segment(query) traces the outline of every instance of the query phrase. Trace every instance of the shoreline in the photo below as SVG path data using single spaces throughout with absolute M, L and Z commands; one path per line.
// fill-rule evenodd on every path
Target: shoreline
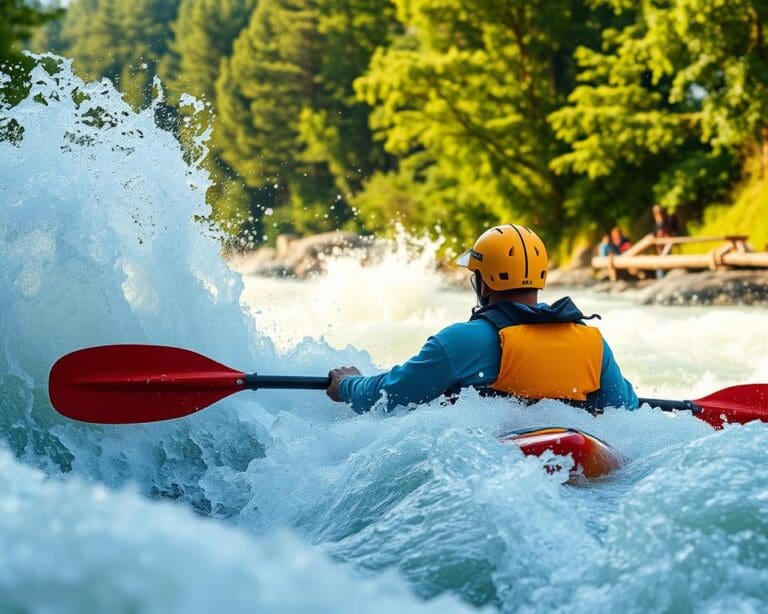
M 547 286 L 592 290 L 600 293 L 619 294 L 632 290 L 634 302 L 643 305 L 713 306 L 736 305 L 768 305 L 768 271 L 757 269 L 724 269 L 701 271 L 671 270 L 662 278 L 610 281 L 604 271 L 598 271 L 584 263 L 584 258 L 575 258 L 572 265 L 550 269 Z M 363 265 L 374 262 L 389 248 L 388 243 L 365 238 L 350 232 L 330 232 L 300 238 L 288 235 L 280 235 L 275 248 L 263 247 L 250 252 L 232 254 L 226 258 L 230 266 L 241 274 L 277 278 L 304 279 L 324 273 L 327 260 L 346 255 L 356 255 Z M 435 270 L 450 287 L 466 282 L 465 272 L 437 263 Z
M 587 288 L 599 293 L 616 294 L 633 291 L 635 303 L 643 305 L 694 306 L 759 305 L 768 307 L 768 273 L 762 270 L 746 269 L 734 269 L 711 271 L 698 271 L 694 272 L 681 269 L 670 270 L 661 279 L 623 280 L 612 281 L 601 276 L 590 267 L 564 268 L 551 270 L 549 285 L 553 287 Z

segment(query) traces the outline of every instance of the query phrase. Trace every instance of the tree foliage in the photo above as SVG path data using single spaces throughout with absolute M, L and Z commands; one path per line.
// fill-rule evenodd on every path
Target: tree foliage
M 368 108 L 354 98 L 351 82 L 364 69 L 373 50 L 386 39 L 390 15 L 374 0 L 261 0 L 248 26 L 235 42 L 232 57 L 223 62 L 216 92 L 217 118 L 215 142 L 221 155 L 256 194 L 261 209 L 275 212 L 265 227 L 267 234 L 290 228 L 303 232 L 337 228 L 351 219 L 348 203 L 349 194 L 373 168 L 384 163 L 385 157 L 373 143 L 367 125 Z
M 192 118 L 182 110 L 168 122 L 185 144 L 209 121 L 214 124 L 208 167 L 217 184 L 208 193 L 217 223 L 253 244 L 286 230 L 309 232 L 342 227 L 385 233 L 399 220 L 408 230 L 432 232 L 466 244 L 491 223 L 517 221 L 536 225 L 548 239 L 569 239 L 581 233 L 595 234 L 618 221 L 648 220 L 647 210 L 655 201 L 695 218 L 711 202 L 724 198 L 755 160 L 764 175 L 768 166 L 768 61 L 764 24 L 768 15 L 767 0 L 292 0 L 70 0 L 65 17 L 36 35 L 37 46 L 73 56 L 84 77 L 111 77 L 134 105 L 146 103 L 152 75 L 161 74 L 176 104 L 186 92 L 204 100 L 207 106 Z M 26 36 L 41 16 L 22 1 L 0 0 L 6 7 L 0 27 L 0 53 L 13 48 L 3 41 Z
M 36 28 L 58 16 L 59 12 L 55 9 L 44 8 L 40 2 L 31 2 L 27 0 L 0 0 L 0 61 L 4 62 L 21 59 L 19 44 L 30 38 Z
M 578 43 L 589 44 L 599 40 L 599 30 L 587 16 L 591 13 L 585 3 L 571 0 L 560 2 L 510 0 L 397 0 L 398 14 L 407 32 L 393 45 L 376 53 L 367 74 L 356 81 L 359 95 L 376 109 L 371 119 L 387 150 L 400 158 L 399 182 L 407 174 L 426 199 L 410 221 L 421 226 L 441 219 L 454 235 L 472 236 L 489 224 L 513 218 L 537 224 L 557 235 L 566 196 L 567 182 L 550 168 L 549 161 L 564 151 L 547 118 L 564 101 L 572 86 L 575 73 L 574 50 Z
M 61 13 L 57 7 L 44 7 L 41 3 L 24 0 L 0 0 L 0 72 L 8 74 L 12 79 L 8 82 L 0 83 L 0 98 L 13 103 L 23 96 L 25 89 L 23 85 L 30 63 L 21 53 L 22 45 L 31 38 L 40 26 L 59 17 Z
M 172 27 L 173 36 L 166 62 L 168 66 L 163 76 L 169 78 L 170 87 L 178 94 L 187 93 L 212 103 L 215 99 L 215 83 L 218 78 L 221 60 L 231 55 L 233 43 L 242 30 L 246 26 L 258 0 L 181 0 L 177 18 Z
M 167 53 L 171 35 L 171 24 L 177 12 L 179 0 L 134 0 L 127 2 L 120 0 L 78 0 L 70 3 L 61 23 L 50 26 L 53 31 L 37 40 L 38 48 L 44 51 L 53 51 L 74 58 L 76 68 L 85 78 L 94 79 L 105 77 L 111 79 L 121 90 L 132 105 L 139 107 L 150 99 L 152 79 L 158 72 L 158 66 Z
M 193 149 L 195 142 L 213 121 L 216 98 L 216 85 L 222 61 L 231 55 L 234 42 L 248 22 L 256 4 L 256 0 L 181 0 L 177 18 L 171 27 L 174 36 L 161 63 L 160 72 L 172 100 L 178 102 L 184 94 L 189 94 L 205 104 L 197 106 L 193 116 L 187 106 L 180 109 L 183 119 L 177 127 L 179 137 L 188 148 Z M 234 170 L 223 160 L 215 143 L 209 142 L 210 151 L 204 163 L 215 182 L 206 195 L 212 210 L 211 217 L 217 225 L 235 239 L 246 245 L 254 242 L 256 238 L 250 207 L 253 196 Z
M 605 30 L 601 50 L 578 49 L 577 56 L 581 69 L 580 82 L 569 97 L 569 104 L 550 116 L 558 136 L 570 144 L 573 149 L 552 161 L 552 167 L 559 172 L 574 171 L 594 179 L 611 176 L 644 176 L 654 200 L 673 208 L 703 202 L 721 196 L 735 178 L 739 159 L 749 152 L 763 152 L 768 141 L 767 92 L 768 66 L 762 22 L 768 4 L 743 0 L 672 0 L 653 2 L 625 2 L 615 7 L 632 18 L 621 30 Z

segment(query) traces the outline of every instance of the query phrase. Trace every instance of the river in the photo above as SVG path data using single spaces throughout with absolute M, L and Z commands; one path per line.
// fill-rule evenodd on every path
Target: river
M 768 608 L 768 425 L 731 426 L 718 433 L 687 414 L 611 409 L 598 418 L 549 400 L 530 407 L 465 391 L 457 404 L 358 416 L 316 392 L 243 392 L 189 418 L 147 425 L 97 426 L 67 421 L 51 409 L 46 390 L 48 369 L 59 356 L 79 347 L 111 343 L 155 343 L 188 347 L 237 368 L 262 372 L 322 374 L 335 365 L 355 364 L 368 373 L 409 357 L 434 330 L 468 316 L 472 293 L 446 288 L 426 257 L 395 245 L 380 263 L 365 268 L 355 258 L 336 258 L 325 275 L 304 282 L 238 276 L 221 258 L 217 239 L 194 218 L 206 214 L 207 174 L 186 162 L 174 137 L 156 128 L 151 109 L 134 114 L 109 83 L 84 84 L 65 67 L 53 75 L 36 68 L 31 94 L 21 105 L 0 111 L 0 124 L 17 136 L 0 142 L 0 386 L 0 609 L 4 611 L 328 611 L 470 611 L 480 607 L 510 611 L 762 611 Z M 729 384 L 768 380 L 768 311 L 758 308 L 673 308 L 636 306 L 630 298 L 578 293 L 573 296 L 585 312 L 594 312 L 626 375 L 644 396 L 695 397 Z M 543 424 L 577 426 L 608 440 L 629 460 L 622 470 L 589 486 L 566 484 L 564 474 L 547 475 L 539 458 L 526 458 L 494 437 L 505 428 Z

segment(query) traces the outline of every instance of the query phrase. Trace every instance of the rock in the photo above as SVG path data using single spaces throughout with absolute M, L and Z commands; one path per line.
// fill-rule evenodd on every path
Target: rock
M 690 273 L 684 270 L 669 271 L 662 279 L 629 280 L 609 281 L 605 270 L 596 272 L 590 267 L 578 266 L 584 261 L 589 250 L 584 249 L 582 255 L 574 254 L 574 265 L 551 270 L 548 276 L 548 285 L 591 289 L 596 292 L 617 293 L 629 290 L 640 290 L 636 299 L 642 304 L 687 305 L 693 304 L 720 305 L 768 303 L 768 270 L 724 270 Z M 363 260 L 376 257 L 377 251 L 383 249 L 383 245 L 350 232 L 331 232 L 300 238 L 290 235 L 279 235 L 275 248 L 263 247 L 251 252 L 230 256 L 230 265 L 244 275 L 291 276 L 302 278 L 323 271 L 328 256 L 347 254 L 357 249 Z M 446 281 L 462 287 L 467 284 L 468 271 L 455 267 L 442 268 Z
M 591 261 L 593 256 L 596 255 L 597 251 L 595 247 L 591 245 L 583 245 L 575 248 L 572 253 L 570 261 L 567 268 L 572 269 L 585 269 L 591 267 Z
M 370 245 L 370 241 L 350 232 L 328 232 L 297 239 L 290 242 L 288 248 L 288 252 L 282 260 L 284 264 L 296 277 L 304 278 L 310 274 L 322 271 L 326 257 L 333 255 L 339 255 L 352 249 L 360 249 Z
M 301 238 L 288 234 L 278 235 L 275 248 L 263 247 L 251 252 L 232 256 L 229 260 L 232 267 L 240 273 L 248 275 L 281 276 L 292 276 L 303 278 L 323 270 L 325 258 L 357 249 L 369 249 L 373 242 L 350 232 L 328 232 Z
M 229 257 L 229 264 L 235 270 L 245 275 L 256 275 L 263 274 L 264 267 L 270 267 L 275 261 L 276 250 L 269 247 L 263 247 L 250 252 L 237 253 Z
M 285 233 L 277 236 L 276 243 L 274 253 L 274 259 L 282 261 L 286 259 L 289 256 L 291 248 L 291 244 L 295 241 L 299 239 L 298 235 Z
M 551 286 L 564 286 L 574 288 L 582 288 L 591 287 L 598 283 L 603 273 L 602 271 L 596 272 L 591 266 L 591 261 L 595 251 L 595 246 L 583 245 L 575 248 L 572 253 L 568 264 L 558 268 L 552 269 L 548 272 L 547 279 L 547 284 Z
M 642 304 L 687 305 L 695 304 L 710 305 L 727 305 L 764 303 L 768 302 L 768 271 L 756 270 L 721 270 L 687 274 L 683 271 L 673 271 L 646 289 L 639 299 Z
M 562 286 L 582 288 L 594 286 L 598 282 L 594 270 L 590 267 L 562 267 L 548 271 L 547 284 L 551 286 Z

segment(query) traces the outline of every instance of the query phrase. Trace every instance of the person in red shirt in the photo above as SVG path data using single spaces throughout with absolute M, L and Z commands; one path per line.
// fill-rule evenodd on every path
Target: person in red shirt
M 620 255 L 627 251 L 632 245 L 631 241 L 624 235 L 620 227 L 616 226 L 611 230 L 610 237 L 613 248 L 613 252 Z

